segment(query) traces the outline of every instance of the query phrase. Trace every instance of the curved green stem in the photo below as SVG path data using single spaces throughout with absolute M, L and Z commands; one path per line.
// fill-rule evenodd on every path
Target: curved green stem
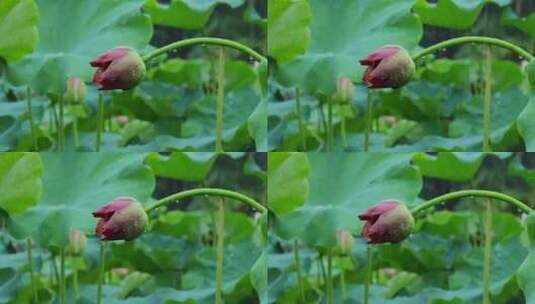
M 443 202 L 449 200 L 456 199 L 464 197 L 483 197 L 490 198 L 502 201 L 513 205 L 518 208 L 525 213 L 529 213 L 534 210 L 519 200 L 505 194 L 498 192 L 483 190 L 459 190 L 461 191 L 452 192 L 445 194 L 427 201 L 414 208 L 409 211 L 414 215 L 428 208 L 430 208 Z
M 98 152 L 100 151 L 102 134 L 103 128 L 104 105 L 103 97 L 102 93 L 99 92 L 98 97 L 98 108 L 97 129 L 95 146 L 95 150 Z
M 31 138 L 33 146 L 34 151 L 38 151 L 38 145 L 37 140 L 36 133 L 33 116 L 32 105 L 32 91 L 31 89 L 28 85 L 26 94 L 29 119 L 31 134 Z
M 492 45 L 507 49 L 513 52 L 529 61 L 533 59 L 533 57 L 530 53 L 518 46 L 509 42 L 499 39 L 495 38 L 479 36 L 465 36 L 451 39 L 443 41 L 426 48 L 415 55 L 411 57 L 415 61 L 427 55 L 439 50 L 456 45 L 461 44 L 468 43 L 472 43 L 485 44 Z
M 371 90 L 368 90 L 367 98 L 366 103 L 366 113 L 367 111 L 366 118 L 366 122 L 364 138 L 364 152 L 368 152 L 369 148 L 369 141 L 371 129 L 372 121 L 372 106 Z
M 144 209 L 147 213 L 154 209 L 158 208 L 170 202 L 176 201 L 182 199 L 193 196 L 201 195 L 216 196 L 229 198 L 237 200 L 242 202 L 259 211 L 263 213 L 267 212 L 267 209 L 259 203 L 253 199 L 247 196 L 240 193 L 228 190 L 215 188 L 197 188 L 199 189 L 194 189 L 182 191 L 168 196 L 159 200 L 155 202 L 150 206 Z
M 34 300 L 35 303 L 39 303 L 39 300 L 37 290 L 37 285 L 34 271 L 33 266 L 32 247 L 32 243 L 30 238 L 29 237 L 26 241 L 27 249 L 28 265 L 30 272 L 31 288 Z
M 372 256 L 371 245 L 367 245 L 367 266 L 365 282 L 364 289 L 364 294 L 363 292 L 364 297 L 363 302 L 364 304 L 368 304 L 369 298 L 369 289 L 371 280 L 372 272 Z
M 485 232 L 484 249 L 483 272 L 483 304 L 490 304 L 490 268 L 491 256 L 492 234 L 492 208 L 490 198 L 486 203 L 486 207 L 485 226 L 484 230 Z
M 100 255 L 100 262 L 98 274 L 97 296 L 97 304 L 101 304 L 102 302 L 102 288 L 104 275 L 105 267 L 105 243 L 101 241 L 100 244 L 99 257 Z
M 216 125 L 215 136 L 216 140 L 215 147 L 216 152 L 223 152 L 223 145 L 222 141 L 223 127 L 224 102 L 225 68 L 224 49 L 221 47 L 219 51 L 218 74 L 217 81 L 218 79 L 218 88 L 216 104 Z
M 302 146 L 303 151 L 307 151 L 306 142 L 306 137 L 305 132 L 302 115 L 301 108 L 301 95 L 300 90 L 297 86 L 295 90 L 296 96 L 296 113 L 298 120 L 298 124 L 299 130 Z
M 490 134 L 491 128 L 491 119 L 490 115 L 491 109 L 491 94 L 492 68 L 491 47 L 487 46 L 486 52 L 485 67 L 485 74 L 484 78 L 485 84 L 483 114 L 483 152 L 491 152 Z
M 226 39 L 209 37 L 199 37 L 197 38 L 193 38 L 181 40 L 167 45 L 152 51 L 146 55 L 142 56 L 142 60 L 146 62 L 152 58 L 167 52 L 183 47 L 199 44 L 203 44 L 218 45 L 223 47 L 227 47 L 235 49 L 244 53 L 251 57 L 252 57 L 259 61 L 266 61 L 267 59 L 252 49 L 242 44 L 235 41 Z
M 223 304 L 223 296 L 222 292 L 223 288 L 223 272 L 224 250 L 224 205 L 223 200 L 221 197 L 218 204 L 217 234 L 216 271 L 216 278 L 215 276 L 216 283 L 215 304 Z

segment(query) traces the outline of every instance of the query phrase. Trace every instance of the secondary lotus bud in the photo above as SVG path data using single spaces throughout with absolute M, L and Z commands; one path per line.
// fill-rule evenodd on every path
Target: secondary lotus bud
M 142 205 L 133 198 L 126 197 L 122 197 L 114 200 L 92 213 L 96 217 L 101 218 L 96 226 L 95 233 L 99 236 L 101 240 L 131 240 L 139 236 L 145 229 L 148 222 L 148 217 Z
M 64 100 L 69 103 L 84 103 L 85 99 L 86 90 L 86 86 L 84 82 L 79 78 L 75 77 L 71 77 L 67 79 L 66 84 L 66 91 L 64 95 Z
M 343 77 L 338 79 L 337 84 L 337 90 L 335 94 L 334 95 L 334 101 L 338 103 L 351 103 L 353 96 L 354 90 L 354 86 L 351 79 L 346 77 Z
M 341 255 L 347 255 L 351 253 L 353 246 L 354 239 L 350 232 L 346 230 L 337 230 L 336 235 L 337 244 L 335 248 L 335 251 Z
M 99 90 L 106 90 L 121 89 L 126 90 L 135 87 L 142 79 L 146 71 L 145 65 L 142 59 L 136 51 L 131 48 L 125 47 L 117 47 L 102 54 L 91 62 L 90 65 L 97 68 L 97 69 L 93 77 L 93 82 Z
M 87 239 L 85 235 L 82 231 L 76 229 L 72 229 L 69 233 L 69 250 L 71 254 L 75 255 L 79 255 L 83 253 L 85 249 L 87 241 Z
M 368 88 L 399 88 L 409 82 L 415 71 L 415 65 L 409 53 L 402 47 L 395 45 L 387 45 L 375 51 L 367 56 L 366 58 L 359 61 L 361 65 L 367 66 L 362 79 Z
M 386 200 L 365 210 L 358 216 L 360 220 L 366 221 L 361 231 L 361 235 L 369 243 L 384 243 L 388 242 L 393 243 L 398 243 L 408 236 L 413 228 L 414 224 L 414 220 L 411 213 L 405 205 L 405 204 L 395 200 Z

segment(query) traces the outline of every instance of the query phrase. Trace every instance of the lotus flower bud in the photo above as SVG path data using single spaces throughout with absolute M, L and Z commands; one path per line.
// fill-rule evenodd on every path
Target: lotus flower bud
M 90 65 L 97 68 L 97 69 L 93 77 L 93 82 L 99 90 L 106 90 L 121 89 L 126 90 L 135 87 L 143 78 L 146 71 L 145 65 L 142 59 L 136 51 L 131 48 L 125 47 L 117 47 L 102 54 L 91 62 Z
M 354 239 L 350 232 L 346 230 L 337 230 L 336 235 L 337 244 L 335 248 L 335 252 L 339 253 L 341 255 L 348 255 L 351 253 L 353 246 Z
M 129 117 L 125 115 L 119 115 L 115 117 L 115 120 L 119 126 L 125 126 L 129 121 Z
M 75 77 L 71 77 L 67 79 L 66 84 L 66 91 L 64 95 L 64 100 L 69 103 L 84 103 L 85 99 L 86 90 L 86 86 L 84 82 L 79 78 Z
M 395 200 L 386 200 L 365 210 L 358 216 L 360 220 L 366 221 L 361 231 L 361 235 L 369 243 L 384 243 L 388 242 L 393 243 L 397 243 L 405 239 L 410 234 L 414 224 L 413 216 L 405 204 Z
M 387 45 L 377 50 L 370 54 L 365 58 L 359 61 L 361 65 L 367 66 L 362 79 L 368 88 L 399 88 L 408 83 L 415 71 L 415 65 L 409 53 L 402 47 L 395 45 Z
M 347 77 L 343 77 L 338 79 L 337 84 L 337 90 L 334 96 L 333 100 L 338 103 L 351 103 L 353 96 L 354 90 L 354 86 L 351 79 Z
M 76 229 L 72 229 L 69 233 L 69 247 L 68 247 L 71 254 L 75 255 L 79 255 L 83 253 L 85 249 L 87 241 L 87 239 L 85 235 L 82 231 Z
M 131 240 L 139 236 L 145 229 L 148 222 L 148 217 L 142 205 L 133 198 L 126 197 L 122 197 L 114 200 L 92 213 L 96 217 L 101 218 L 96 226 L 95 233 L 102 240 Z

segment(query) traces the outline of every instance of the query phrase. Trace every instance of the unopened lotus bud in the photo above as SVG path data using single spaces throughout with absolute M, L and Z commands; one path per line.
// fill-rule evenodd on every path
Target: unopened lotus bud
M 93 82 L 99 90 L 108 90 L 121 89 L 126 90 L 134 87 L 141 82 L 145 74 L 146 70 L 145 64 L 139 54 L 131 48 L 125 47 L 118 47 L 104 53 L 89 63 L 90 65 L 97 68 L 97 69 L 93 77 Z
M 393 243 L 397 243 L 409 236 L 414 226 L 414 220 L 411 213 L 404 203 L 396 200 L 386 200 L 378 204 L 365 210 L 358 216 L 360 220 L 366 221 L 361 231 L 361 235 L 369 243 L 384 243 L 388 242 Z
M 415 72 L 415 65 L 409 53 L 402 47 L 395 45 L 387 45 L 377 50 L 370 54 L 365 58 L 359 61 L 361 65 L 367 66 L 362 79 L 368 88 L 400 88 L 409 82 Z
M 125 115 L 119 115 L 115 117 L 115 119 L 118 125 L 122 126 L 126 125 L 129 121 L 129 117 Z
M 64 95 L 64 100 L 68 103 L 74 104 L 79 102 L 79 104 L 84 103 L 85 99 L 86 91 L 86 86 L 84 82 L 80 78 L 74 77 L 69 77 L 66 82 L 66 91 Z
M 92 213 L 94 216 L 100 218 L 95 230 L 97 236 L 99 236 L 101 240 L 131 240 L 142 234 L 146 227 L 148 222 L 148 217 L 142 205 L 133 198 L 123 197 L 114 200 Z
M 337 84 L 337 90 L 334 96 L 333 100 L 338 103 L 351 103 L 351 102 L 353 98 L 354 90 L 354 86 L 351 79 L 347 77 L 343 77 L 338 79 Z
M 341 255 L 348 255 L 351 253 L 353 246 L 354 239 L 350 232 L 346 230 L 337 230 L 336 235 L 337 244 L 335 250 L 335 251 Z
M 82 231 L 76 229 L 72 229 L 69 233 L 69 249 L 70 253 L 74 255 L 78 255 L 82 254 L 85 250 L 87 239 L 85 235 Z

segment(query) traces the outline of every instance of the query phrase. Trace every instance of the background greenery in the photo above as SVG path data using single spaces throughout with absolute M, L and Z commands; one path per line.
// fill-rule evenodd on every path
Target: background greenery
M 415 153 L 294 153 L 270 152 L 267 176 L 276 176 L 287 184 L 269 182 L 268 204 L 275 214 L 270 221 L 268 257 L 269 303 L 299 303 L 299 293 L 295 255 L 295 241 L 298 246 L 306 303 L 325 303 L 325 278 L 320 261 L 326 269 L 327 249 L 334 249 L 333 272 L 335 291 L 335 303 L 362 303 L 364 278 L 366 271 L 366 242 L 359 237 L 363 223 L 356 216 L 368 207 L 386 199 L 398 199 L 413 207 L 425 200 L 450 192 L 463 189 L 484 189 L 502 192 L 526 202 L 531 207 L 535 207 L 535 155 L 528 153 L 498 153 L 492 154 L 441 152 L 437 154 Z M 486 199 L 465 198 L 446 202 L 417 217 L 415 230 L 409 238 L 398 244 L 373 245 L 373 274 L 370 303 L 482 303 L 483 224 Z M 492 221 L 491 303 L 531 303 L 533 272 L 532 238 L 527 236 L 523 222 L 527 216 L 504 202 L 492 201 L 493 214 Z M 338 230 L 345 230 L 354 235 L 352 251 L 346 255 L 340 253 L 336 236 Z M 342 273 L 345 280 L 346 300 L 342 299 Z M 279 194 L 272 200 L 272 192 Z M 287 207 L 283 209 L 277 207 L 283 204 Z M 298 166 L 300 174 L 295 173 Z
M 67 290 L 67 303 L 95 303 L 99 245 L 93 230 L 97 221 L 90 213 L 118 196 L 132 196 L 145 205 L 155 200 L 182 190 L 204 187 L 217 187 L 237 191 L 265 204 L 266 186 L 265 174 L 266 154 L 242 153 L 226 154 L 177 152 L 172 154 L 103 152 L 99 153 L 0 153 L 0 183 L 4 193 L 0 203 L 0 303 L 31 303 L 31 290 L 25 238 L 31 237 L 34 243 L 33 256 L 41 303 L 56 303 L 58 280 L 51 264 L 58 263 L 58 250 L 69 244 L 68 234 L 71 229 L 79 229 L 88 235 L 87 247 L 81 256 L 68 256 L 66 264 Z M 136 240 L 128 242 L 121 241 L 109 242 L 106 248 L 106 270 L 103 303 L 213 303 L 215 287 L 215 217 L 217 210 L 217 198 L 200 196 L 171 204 L 150 214 L 152 228 Z M 227 303 L 265 303 L 266 296 L 265 219 L 249 207 L 231 200 L 225 200 L 224 298 Z M 73 270 L 78 270 L 81 299 L 75 301 L 73 283 Z
M 471 35 L 482 35 L 500 38 L 517 44 L 534 53 L 535 2 L 525 0 L 478 0 L 474 1 L 452 0 L 428 1 L 424 0 L 378 1 L 333 0 L 328 2 L 319 0 L 298 0 L 294 1 L 272 1 L 268 3 L 268 51 L 271 61 L 268 109 L 269 151 L 304 151 L 299 132 L 296 110 L 296 87 L 301 91 L 301 114 L 306 125 L 305 139 L 308 151 L 324 150 L 325 127 L 323 121 L 327 111 L 326 100 L 336 89 L 336 80 L 344 75 L 357 83 L 350 104 L 335 105 L 334 112 L 335 135 L 335 151 L 362 151 L 367 91 L 360 81 L 364 68 L 357 63 L 369 53 L 386 44 L 399 44 L 414 54 L 422 48 L 450 38 Z M 413 80 L 400 90 L 381 89 L 373 91 L 373 132 L 370 151 L 482 151 L 482 125 L 483 65 L 485 46 L 468 44 L 445 49 L 417 63 L 417 72 Z M 526 63 L 510 52 L 502 49 L 492 48 L 492 79 L 491 138 L 493 151 L 532 151 L 534 134 L 531 116 L 533 111 L 532 92 L 527 83 L 523 68 Z M 345 120 L 346 140 L 341 137 L 342 120 Z M 288 35 L 280 34 L 286 30 Z

